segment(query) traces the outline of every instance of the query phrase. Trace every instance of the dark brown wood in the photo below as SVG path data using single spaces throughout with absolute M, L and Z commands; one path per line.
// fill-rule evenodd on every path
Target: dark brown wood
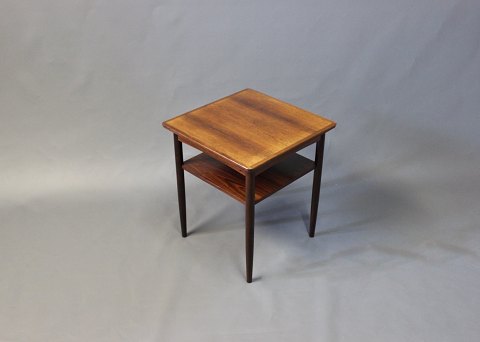
M 246 243 L 245 241 L 246 249 L 246 280 L 249 284 L 252 282 L 253 264 L 254 242 L 254 221 L 255 199 L 255 185 L 256 181 L 254 173 L 247 173 L 245 180 L 246 197 L 245 208 L 245 233 Z
M 196 148 L 245 175 L 250 172 L 258 174 L 285 156 L 302 148 L 319 139 L 320 135 L 335 127 L 335 122 L 289 104 L 252 89 L 246 89 L 171 119 L 163 122 L 164 126 L 179 136 L 180 140 Z
M 186 217 L 186 208 L 185 189 L 185 185 L 183 165 L 183 153 L 182 142 L 178 138 L 177 134 L 174 134 L 174 144 L 175 156 L 176 168 L 177 188 L 178 200 L 180 217 L 182 238 L 187 236 Z
M 319 200 L 323 161 L 324 149 L 325 135 L 322 135 L 320 139 L 316 144 L 315 161 L 315 166 L 313 178 L 312 194 L 310 219 L 309 234 L 310 237 L 314 237 L 315 233 Z
M 245 176 L 212 158 L 202 153 L 184 162 L 183 167 L 186 171 L 194 175 L 208 183 L 242 203 L 246 203 L 246 199 Z M 314 169 L 315 165 L 313 161 L 295 153 L 293 153 L 284 160 L 273 166 L 256 177 L 255 197 L 253 202 L 257 203 L 261 201 Z

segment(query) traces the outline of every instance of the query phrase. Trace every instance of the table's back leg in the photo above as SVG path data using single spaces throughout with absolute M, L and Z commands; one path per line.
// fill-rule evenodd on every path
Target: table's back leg
M 252 283 L 253 263 L 254 241 L 254 222 L 255 200 L 255 175 L 252 173 L 247 173 L 245 182 L 246 187 L 245 210 L 245 226 L 246 230 L 245 234 L 246 240 L 246 279 L 248 283 Z
M 180 218 L 182 237 L 187 237 L 186 216 L 186 210 L 185 189 L 185 185 L 183 165 L 183 155 L 182 142 L 177 138 L 179 137 L 174 133 L 174 144 L 175 156 L 176 168 L 177 188 Z
M 311 207 L 310 219 L 309 236 L 314 238 L 315 232 L 319 200 L 321 180 L 323 161 L 325 134 L 323 134 L 320 139 L 316 144 L 315 161 L 315 167 L 314 171 L 312 192 Z

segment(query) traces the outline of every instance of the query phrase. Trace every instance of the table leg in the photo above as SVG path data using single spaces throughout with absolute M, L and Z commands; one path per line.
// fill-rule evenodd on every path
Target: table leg
M 245 216 L 246 240 L 246 277 L 247 283 L 252 283 L 253 263 L 254 241 L 254 221 L 255 199 L 255 175 L 252 173 L 247 173 L 246 178 L 246 199 L 245 204 L 246 212 Z
M 325 134 L 323 134 L 320 139 L 316 144 L 315 161 L 315 167 L 314 171 L 312 191 L 311 208 L 310 219 L 309 236 L 314 238 L 315 232 L 319 200 L 321 180 L 323 161 Z
M 179 137 L 174 133 L 174 144 L 175 156 L 176 168 L 177 188 L 179 208 L 181 227 L 182 237 L 187 237 L 186 216 L 186 210 L 185 189 L 185 185 L 183 165 L 183 155 L 182 142 L 177 138 Z

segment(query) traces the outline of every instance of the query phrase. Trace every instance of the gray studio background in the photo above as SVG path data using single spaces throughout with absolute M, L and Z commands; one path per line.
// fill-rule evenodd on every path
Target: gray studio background
M 480 2 L 476 0 L 436 0 L 208 1 L 2 0 L 0 4 L 0 342 L 64 341 L 478 341 L 480 337 L 480 134 Z M 161 127 L 161 121 L 248 86 L 335 120 L 338 128 L 328 134 L 316 238 L 308 238 L 305 223 L 309 214 L 311 173 L 257 206 L 254 275 L 258 280 L 248 286 L 244 280 L 244 229 L 242 205 L 187 174 L 187 209 L 190 237 L 182 239 L 179 232 L 172 135 Z M 301 152 L 313 157 L 312 148 Z

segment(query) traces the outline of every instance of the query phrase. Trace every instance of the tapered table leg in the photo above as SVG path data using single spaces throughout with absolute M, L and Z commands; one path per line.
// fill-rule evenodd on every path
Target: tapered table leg
M 323 134 L 320 139 L 316 144 L 315 161 L 315 165 L 312 190 L 311 209 L 310 217 L 309 236 L 314 238 L 315 232 L 319 200 L 321 180 L 323 161 L 325 134 Z
M 179 137 L 174 133 L 174 144 L 176 167 L 177 189 L 178 196 L 179 210 L 181 227 L 182 237 L 187 237 L 186 216 L 186 211 L 185 188 L 185 183 L 183 165 L 183 155 L 182 142 L 177 138 Z
M 246 279 L 248 283 L 252 283 L 253 263 L 254 241 L 254 226 L 255 194 L 255 175 L 252 173 L 247 173 L 246 178 L 246 197 L 245 206 L 246 210 L 245 214 L 246 242 Z

